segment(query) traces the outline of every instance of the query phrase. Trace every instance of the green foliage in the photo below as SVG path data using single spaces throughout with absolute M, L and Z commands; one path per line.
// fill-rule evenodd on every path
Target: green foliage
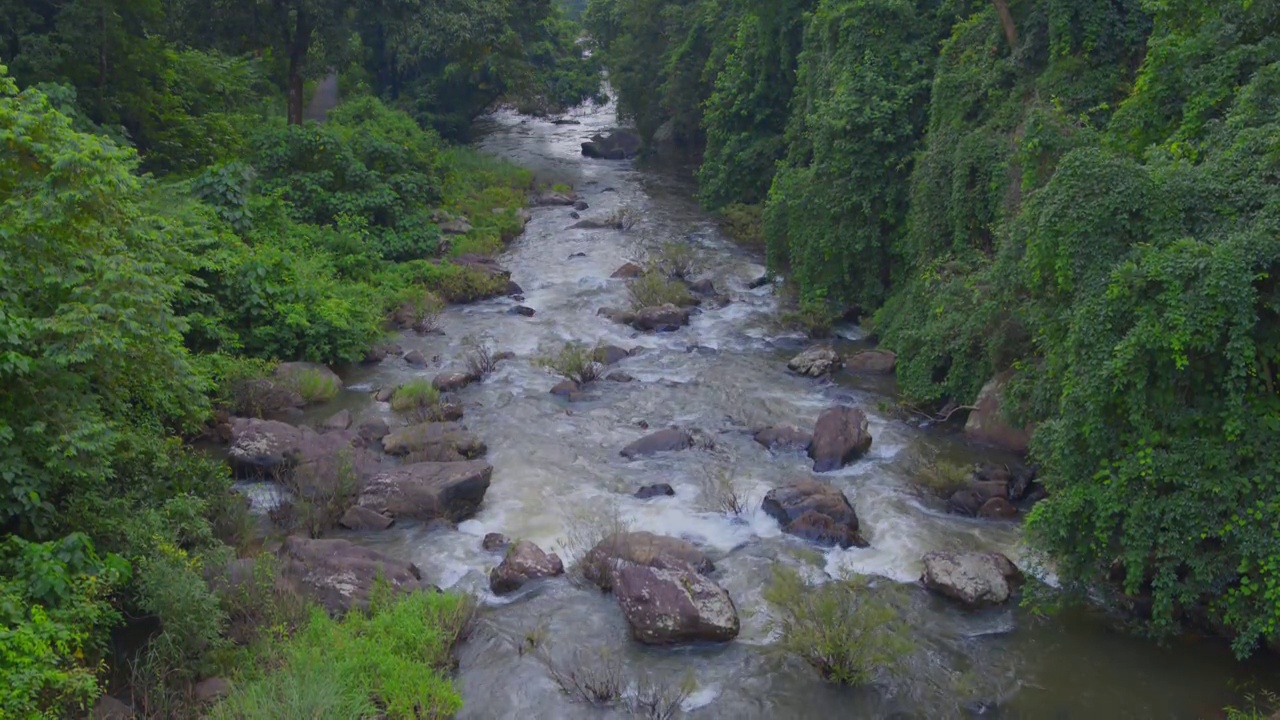
M 261 660 L 266 672 L 241 679 L 231 695 L 214 707 L 209 716 L 215 720 L 247 720 L 251 718 L 298 718 L 343 720 L 381 715 L 392 720 L 451 717 L 461 706 L 461 699 L 445 675 L 452 649 L 469 625 L 474 603 L 469 597 L 456 594 L 419 592 L 377 602 L 368 615 L 353 611 L 338 622 L 317 608 L 303 628 L 287 641 L 270 649 Z
M 327 373 L 318 370 L 306 369 L 294 373 L 290 375 L 288 384 L 299 393 L 305 402 L 309 404 L 326 402 L 337 395 L 339 388 L 339 384 L 337 380 Z
M 775 613 L 770 622 L 780 634 L 779 646 L 786 652 L 798 655 L 815 668 L 825 680 L 846 685 L 862 685 L 876 679 L 879 673 L 892 673 L 901 667 L 913 648 L 908 636 L 911 629 L 902 621 L 898 610 L 864 579 L 831 581 L 816 587 L 808 586 L 795 569 L 778 565 L 764 593 L 765 600 L 771 604 Z
M 396 389 L 390 401 L 392 409 L 398 412 L 406 412 L 434 406 L 440 402 L 440 396 L 438 391 L 429 380 L 421 378 L 408 381 Z
M 627 287 L 629 300 L 635 310 L 667 304 L 687 307 L 693 299 L 684 283 L 671 278 L 665 273 L 651 269 L 639 277 L 629 282 Z
M 564 344 L 556 353 L 539 359 L 538 364 L 550 371 L 581 386 L 594 381 L 599 378 L 603 370 L 603 365 L 597 361 L 597 350 L 582 343 L 570 342 Z
M 747 205 L 735 203 L 721 208 L 719 212 L 720 228 L 737 243 L 745 247 L 761 251 L 765 250 L 765 240 L 763 232 L 763 207 L 759 205 Z

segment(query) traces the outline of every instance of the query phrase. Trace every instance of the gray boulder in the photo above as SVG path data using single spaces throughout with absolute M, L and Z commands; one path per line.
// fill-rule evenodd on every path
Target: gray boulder
M 650 645 L 666 645 L 698 641 L 725 642 L 735 639 L 740 629 L 740 620 L 732 599 L 724 589 L 686 563 L 669 558 L 663 558 L 656 563 L 649 565 L 625 564 L 619 569 L 613 591 L 635 640 Z
M 828 374 L 839 368 L 841 364 L 841 359 L 838 353 L 830 347 L 821 346 L 807 349 L 793 358 L 788 363 L 788 369 L 798 374 L 811 377 L 820 377 Z
M 404 466 L 378 474 L 367 480 L 356 504 L 396 519 L 412 519 L 426 521 L 443 518 L 456 523 L 473 516 L 483 501 L 491 480 L 492 468 L 487 462 L 474 460 L 463 462 L 422 462 Z
M 837 406 L 826 410 L 820 415 L 815 425 L 812 442 L 809 448 L 809 455 L 814 461 L 813 468 L 814 472 L 827 472 L 839 469 L 866 453 L 871 448 L 872 438 L 868 429 L 868 421 L 861 409 L 845 406 Z
M 1001 604 L 1007 601 L 1023 580 L 1023 574 L 1007 557 L 999 553 L 962 553 L 934 551 L 923 556 L 924 570 L 920 581 L 929 590 L 958 601 L 969 608 L 975 608 Z
M 757 443 L 772 451 L 807 451 L 812 443 L 812 434 L 791 426 L 772 426 L 761 430 L 755 433 L 754 438 Z
M 547 553 L 532 542 L 522 540 L 509 547 L 502 563 L 490 572 L 490 588 L 496 594 L 501 595 L 516 591 L 532 580 L 558 576 L 564 574 L 564 568 L 561 559 L 554 553 Z
M 631 326 L 638 330 L 646 331 L 667 332 L 674 331 L 688 324 L 691 313 L 690 308 L 682 308 L 669 303 L 663 305 L 644 308 L 636 312 L 630 322 Z
M 674 560 L 686 563 L 699 573 L 707 574 L 714 571 L 714 565 L 704 553 L 691 543 L 682 539 L 641 531 L 615 533 L 598 543 L 581 561 L 583 576 L 606 592 L 614 587 L 616 571 L 627 564 L 647 566 L 660 564 L 664 559 Z
M 420 570 L 412 563 L 396 559 L 374 550 L 339 539 L 314 539 L 292 536 L 285 540 L 277 554 L 281 561 L 281 576 L 296 591 L 316 602 L 333 615 L 340 615 L 354 608 L 367 609 L 370 593 L 379 577 L 384 578 L 393 590 L 405 592 L 425 589 Z
M 677 428 L 667 428 L 650 434 L 631 443 L 620 451 L 621 456 L 629 459 L 633 459 L 662 452 L 682 451 L 693 447 L 694 441 L 692 434 L 685 430 Z

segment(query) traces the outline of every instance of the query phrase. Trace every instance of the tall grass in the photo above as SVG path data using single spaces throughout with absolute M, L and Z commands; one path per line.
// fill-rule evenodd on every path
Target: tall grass
M 424 378 L 420 378 L 409 381 L 397 388 L 391 398 L 390 403 L 392 409 L 398 412 L 407 412 L 437 406 L 440 401 L 439 391 L 432 385 L 431 381 Z
M 327 373 L 317 370 L 305 369 L 294 372 L 290 375 L 287 382 L 303 399 L 308 404 L 326 402 L 334 398 L 339 390 L 339 384 L 337 380 Z
M 645 308 L 671 304 L 681 307 L 690 303 L 691 296 L 686 286 L 681 282 L 672 279 L 661 272 L 651 270 L 628 284 L 629 299 L 633 309 L 638 310 Z

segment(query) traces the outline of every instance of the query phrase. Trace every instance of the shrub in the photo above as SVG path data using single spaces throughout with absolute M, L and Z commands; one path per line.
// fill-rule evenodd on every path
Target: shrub
M 339 390 L 339 382 L 331 374 L 315 369 L 304 369 L 289 374 L 286 384 L 298 393 L 307 404 L 326 402 L 334 398 Z
M 492 348 L 483 340 L 469 336 L 463 339 L 463 345 L 467 348 L 465 358 L 469 376 L 478 381 L 482 380 L 494 372 L 498 363 Z
M 344 512 L 354 505 L 360 489 L 350 453 L 345 449 L 333 455 L 319 458 L 291 469 L 281 480 L 292 496 L 290 512 L 287 517 L 291 520 L 290 532 L 306 532 L 311 537 L 319 537 L 335 526 Z
M 350 612 L 340 622 L 316 608 L 305 626 L 290 639 L 265 651 L 261 663 L 274 668 L 257 677 L 249 676 L 236 684 L 234 691 L 210 711 L 211 720 L 244 720 L 271 717 L 306 718 L 310 720 L 343 720 L 376 716 L 394 720 L 450 717 L 460 709 L 462 700 L 445 675 L 453 649 L 469 627 L 475 603 L 467 596 L 451 593 L 419 592 L 373 601 L 370 613 Z
M 701 265 L 694 248 L 686 242 L 674 241 L 667 241 L 661 245 L 659 249 L 650 257 L 652 269 L 670 278 L 681 280 L 687 280 L 699 272 Z
M 595 350 L 581 343 L 570 342 L 563 345 L 556 354 L 539 359 L 538 364 L 556 374 L 580 385 L 585 385 L 599 378 L 603 370 L 603 366 L 595 360 Z
M 750 500 L 746 495 L 733 469 L 709 469 L 703 476 L 700 491 L 700 499 L 703 506 L 714 512 L 722 512 L 738 518 L 750 510 Z
M 723 232 L 740 245 L 755 250 L 764 250 L 766 243 L 763 228 L 763 205 L 730 204 L 719 211 L 719 224 Z
M 635 310 L 666 304 L 684 306 L 689 304 L 692 298 L 686 286 L 681 282 L 672 279 L 660 272 L 650 271 L 628 283 L 628 293 L 631 305 Z
M 773 606 L 775 614 L 770 621 L 771 628 L 780 632 L 780 648 L 806 660 L 827 680 L 840 684 L 857 685 L 869 682 L 880 672 L 893 672 L 901 667 L 912 649 L 908 628 L 893 605 L 881 598 L 866 579 L 838 580 L 815 587 L 807 585 L 796 570 L 777 564 L 763 597 Z
M 677 715 L 683 703 L 695 688 L 695 682 L 692 675 L 686 675 L 678 682 L 658 679 L 647 673 L 635 675 L 617 654 L 605 646 L 592 650 L 578 649 L 568 663 L 550 665 L 551 676 L 563 693 L 575 701 L 606 707 L 622 703 L 630 714 L 650 720 L 669 720 Z
M 390 402 L 392 409 L 398 412 L 407 412 L 438 405 L 440 401 L 439 391 L 432 385 L 431 381 L 424 378 L 420 378 L 406 382 L 395 390 Z

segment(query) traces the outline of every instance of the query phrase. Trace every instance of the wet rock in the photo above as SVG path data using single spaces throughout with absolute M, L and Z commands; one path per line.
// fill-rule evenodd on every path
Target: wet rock
M 983 387 L 975 403 L 976 409 L 970 413 L 965 425 L 965 434 L 973 440 L 995 446 L 1018 453 L 1026 454 L 1034 428 L 1030 427 L 1014 427 L 1003 418 L 1002 409 L 1005 389 L 1013 376 L 1012 371 L 1007 371 L 996 376 Z
M 576 219 L 580 219 L 581 217 L 579 213 L 575 211 L 571 211 L 569 214 L 569 217 L 576 220 Z
M 589 208 L 589 204 L 584 200 L 579 199 L 574 202 L 573 206 L 576 211 L 584 211 Z
M 953 512 L 974 517 L 987 499 L 979 492 L 971 488 L 961 488 L 953 493 L 948 499 L 948 508 Z
M 535 206 L 572 206 L 576 200 L 571 195 L 555 192 L 547 192 L 536 195 L 533 199 L 531 204 Z
M 344 409 L 327 418 L 322 425 L 323 429 L 328 430 L 346 430 L 350 428 L 352 421 L 352 416 L 349 410 Z
M 569 228 L 572 229 L 613 229 L 620 230 L 624 229 L 623 224 L 619 221 L 611 219 L 598 219 L 589 218 L 580 220 Z
M 415 367 L 423 367 L 427 365 L 427 359 L 420 350 L 411 350 L 403 356 L 404 361 L 408 364 Z
M 510 540 L 504 535 L 500 533 L 487 533 L 482 540 L 482 548 L 487 551 L 493 552 L 503 550 L 510 545 Z
M 447 372 L 436 375 L 432 382 L 433 387 L 440 392 L 453 392 L 461 389 L 473 383 L 475 378 L 465 373 L 455 372 Z
M 809 448 L 809 455 L 814 461 L 814 472 L 827 472 L 839 469 L 869 451 L 873 439 L 868 430 L 868 421 L 864 413 L 859 409 L 846 406 L 837 406 L 824 411 L 819 417 L 813 433 L 813 440 Z
M 765 428 L 755 433 L 754 437 L 755 441 L 771 451 L 807 451 L 812 443 L 812 434 L 794 427 L 785 425 Z
M 843 492 L 829 485 L 809 479 L 802 479 L 768 492 L 761 506 L 764 512 L 779 522 L 785 532 L 819 544 L 844 548 L 869 546 L 859 533 L 859 522 L 854 509 Z
M 668 303 L 660 306 L 647 307 L 638 311 L 630 323 L 636 330 L 664 332 L 674 331 L 688 324 L 691 311 L 687 308 L 681 308 Z
M 674 490 L 668 483 L 657 483 L 659 484 L 647 485 L 642 487 L 633 494 L 638 499 L 649 499 L 654 497 L 671 496 L 676 495 Z
M 532 580 L 553 577 L 564 574 L 564 569 L 561 559 L 554 553 L 547 553 L 532 542 L 521 540 L 509 548 L 501 564 L 493 569 L 490 574 L 490 588 L 496 594 L 501 595 L 516 591 Z
M 382 440 L 383 451 L 391 455 L 413 455 L 418 461 L 443 462 L 453 462 L 481 457 L 488 451 L 483 441 L 464 427 L 452 422 L 432 422 L 419 424 L 399 429 L 386 435 Z
M 619 452 L 621 456 L 629 459 L 633 459 L 662 452 L 682 451 L 693 447 L 694 441 L 692 434 L 682 429 L 676 428 L 667 428 L 653 433 L 631 443 Z
M 487 462 L 474 460 L 462 462 L 419 462 L 380 473 L 366 482 L 357 504 L 396 519 L 413 519 L 426 521 L 441 517 L 457 523 L 473 516 L 482 502 L 490 484 L 492 468 Z
M 559 397 L 570 398 L 576 395 L 579 391 L 579 385 L 575 382 L 571 380 L 564 380 L 551 389 L 550 393 Z
M 627 564 L 644 566 L 659 565 L 665 560 L 673 560 L 686 563 L 698 573 L 709 574 L 716 568 L 703 552 L 691 543 L 679 538 L 639 531 L 616 533 L 604 539 L 588 552 L 581 562 L 583 576 L 606 592 L 614 587 L 616 571 Z
M 630 325 L 635 321 L 637 315 L 633 312 L 628 310 L 615 308 L 601 308 L 597 311 L 597 315 L 605 317 L 614 322 Z
M 715 294 L 706 298 L 703 302 L 703 307 L 715 309 L 721 309 L 731 304 L 732 300 L 728 295 L 722 294 Z
M 398 344 L 390 343 L 380 343 L 370 348 L 362 360 L 363 364 L 375 364 L 380 362 L 389 356 L 397 356 L 402 353 L 402 349 Z
M 442 532 L 453 532 L 458 530 L 458 525 L 453 521 L 446 518 L 433 518 L 424 524 L 423 528 L 427 533 Z
M 91 720 L 131 720 L 136 717 L 134 711 L 125 703 L 108 695 L 103 695 L 96 701 L 91 714 Z
M 379 531 L 387 529 L 394 524 L 394 520 L 371 509 L 357 505 L 348 509 L 339 520 L 338 524 L 347 529 L 355 531 Z
M 1007 601 L 1023 580 L 1023 574 L 1007 557 L 999 553 L 960 553 L 935 551 L 926 554 L 923 559 L 924 567 L 921 581 L 927 589 L 958 601 L 968 607 L 973 608 L 1001 604 Z
M 715 348 L 703 345 L 690 345 L 686 347 L 686 353 L 707 356 L 715 356 L 719 354 L 719 350 Z
M 341 379 L 333 370 L 322 364 L 306 362 L 284 362 L 277 365 L 273 372 L 273 376 L 290 388 L 297 382 L 299 377 L 305 374 L 317 375 L 338 389 L 344 387 Z
M 771 284 L 772 281 L 768 273 L 755 279 L 748 283 L 748 289 L 757 289 Z
M 357 434 L 368 443 L 380 442 L 390 431 L 388 424 L 383 418 L 373 418 L 362 423 L 357 430 Z
M 1007 500 L 1000 497 L 993 497 L 984 503 L 977 512 L 978 518 L 991 519 L 1011 519 L 1017 517 L 1019 511 Z
M 634 377 L 624 372 L 616 371 L 603 378 L 607 381 L 622 383 L 629 383 L 635 381 Z
M 340 615 L 354 608 L 367 609 L 370 593 L 378 580 L 386 581 L 394 591 L 406 592 L 425 589 L 420 570 L 413 564 L 341 539 L 313 539 L 292 535 L 285 539 L 277 554 L 281 561 L 281 577 L 302 595 L 316 602 L 333 615 Z
M 493 361 L 498 362 L 515 359 L 516 355 L 510 351 L 501 351 L 493 354 Z
M 380 387 L 374 394 L 374 399 L 378 402 L 389 402 L 393 396 L 396 389 L 396 387 Z
M 517 305 L 507 310 L 508 314 L 526 317 L 532 317 L 537 313 L 534 309 L 524 305 Z
M 726 642 L 736 638 L 740 629 L 740 621 L 732 599 L 723 588 L 688 565 L 677 560 L 665 558 L 653 566 L 626 564 L 618 571 L 614 593 L 635 640 L 652 645 L 665 645 L 699 641 Z
M 876 350 L 855 353 L 845 359 L 845 368 L 851 372 L 869 374 L 883 374 L 892 373 L 896 365 L 896 354 L 890 351 Z
M 788 362 L 788 369 L 798 374 L 811 377 L 820 377 L 826 375 L 839 368 L 841 361 L 840 356 L 831 347 L 813 347 L 799 354 Z
M 508 280 L 503 292 L 507 296 L 517 300 L 519 302 L 524 300 L 523 290 L 521 286 L 515 282 Z
M 576 252 L 569 255 L 567 259 L 583 258 L 588 257 L 587 253 L 583 252 Z
M 616 188 L 612 187 L 606 187 L 600 190 L 600 194 L 609 193 L 615 193 L 617 192 Z
M 632 279 L 640 277 L 644 274 L 644 268 L 635 263 L 628 262 L 618 268 L 611 276 L 611 278 L 618 279 Z
M 356 434 L 344 431 L 334 431 L 321 434 L 304 427 L 296 427 L 283 422 L 253 418 L 233 418 L 231 422 L 231 444 L 228 451 L 228 459 L 237 476 L 258 478 L 269 477 L 303 463 L 314 463 L 337 456 L 342 451 L 360 459 L 358 471 L 367 471 L 368 455 L 355 445 Z
M 232 687 L 231 681 L 217 677 L 211 677 L 200 681 L 193 687 L 193 695 L 198 704 L 211 704 L 230 694 Z
M 619 130 L 611 133 L 607 136 L 593 135 L 589 141 L 581 143 L 581 151 L 583 156 L 594 159 L 623 160 L 634 157 L 638 154 L 642 144 L 639 136 L 633 132 Z
M 630 352 L 618 346 L 610 345 L 605 345 L 596 348 L 593 356 L 595 361 L 607 366 L 615 364 L 630 357 Z
M 558 125 L 581 125 L 581 121 L 574 119 L 565 119 L 557 119 L 552 121 L 553 124 Z
M 689 285 L 689 290 L 694 293 L 709 296 L 716 294 L 716 290 L 712 280 L 704 278 L 694 282 Z
M 1014 467 L 1008 485 L 1008 499 L 1014 502 L 1020 501 L 1026 497 L 1033 486 L 1036 475 L 1036 469 L 1019 465 Z

